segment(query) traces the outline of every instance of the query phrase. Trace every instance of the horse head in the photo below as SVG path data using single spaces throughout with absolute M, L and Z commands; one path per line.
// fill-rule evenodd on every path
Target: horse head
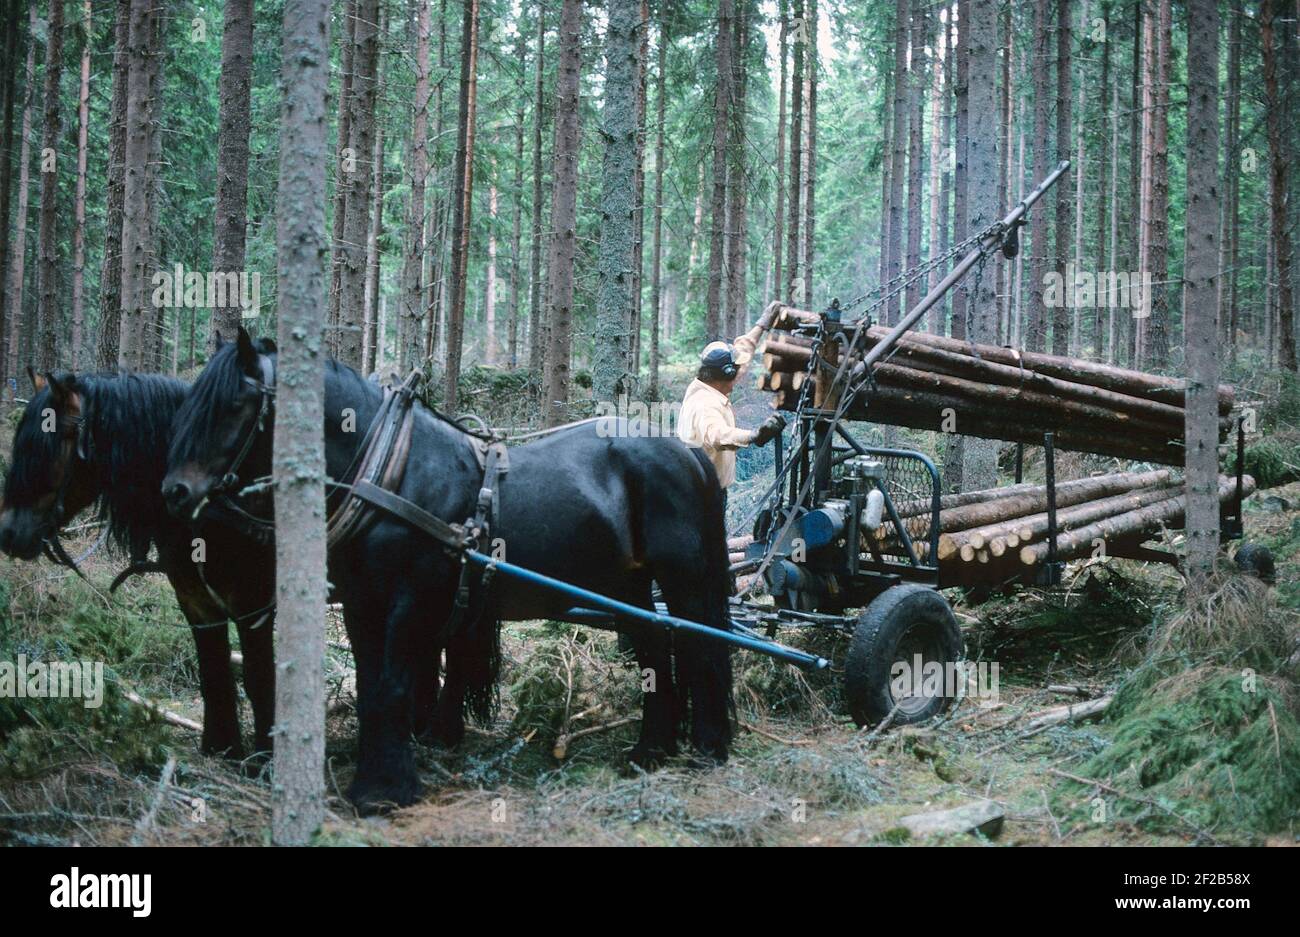
M 253 340 L 242 326 L 235 342 L 223 342 L 217 336 L 218 348 L 176 414 L 162 491 L 169 511 L 180 519 L 196 519 L 207 503 L 218 495 L 234 492 L 254 478 L 269 474 L 271 463 L 271 424 L 274 415 L 275 343 L 267 339 Z
M 94 502 L 99 493 L 87 457 L 88 435 L 84 430 L 85 395 L 75 375 L 67 372 L 36 374 L 27 370 L 35 388 L 15 432 L 11 463 L 6 478 L 0 517 L 0 550 L 21 559 L 35 559 L 44 544 L 68 521 Z

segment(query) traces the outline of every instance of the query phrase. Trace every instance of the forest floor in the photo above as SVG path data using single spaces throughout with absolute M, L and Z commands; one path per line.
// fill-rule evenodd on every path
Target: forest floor
M 1248 507 L 1247 537 L 1271 546 L 1278 558 L 1278 585 L 1270 590 L 1232 575 L 1218 594 L 1219 634 L 1266 634 L 1272 657 L 1188 653 L 1152 676 L 1149 647 L 1178 618 L 1183 582 L 1173 569 L 1118 560 L 1071 567 L 1060 590 L 1018 589 L 975 606 L 950 589 L 971 658 L 1000 665 L 997 697 L 965 700 L 932 725 L 875 732 L 852 725 L 839 696 L 845 638 L 826 632 L 785 632 L 781 639 L 833 659 L 832 673 L 812 676 L 745 651 L 734 655 L 737 734 L 727 764 L 701 769 L 681 757 L 648 775 L 630 767 L 623 754 L 635 739 L 640 706 L 637 672 L 608 634 L 552 623 L 511 623 L 504 628 L 500 714 L 487 726 L 474 726 L 458 751 L 416 750 L 424 793 L 418 804 L 380 818 L 358 818 L 342 795 L 353 773 L 356 733 L 351 660 L 336 612 L 329 621 L 328 818 L 318 841 L 338 845 L 459 844 L 509 845 L 668 844 L 868 845 L 942 841 L 956 845 L 1295 844 L 1300 833 L 1300 728 L 1293 649 L 1300 596 L 1300 482 L 1261 493 Z M 89 584 L 47 563 L 0 562 L 0 659 L 103 660 L 111 683 L 103 706 L 92 711 L 60 701 L 0 699 L 0 843 L 262 844 L 269 842 L 270 790 L 267 778 L 199 753 L 197 732 L 165 724 L 121 693 L 126 688 L 191 721 L 203 718 L 192 643 L 167 584 L 158 576 L 134 579 L 110 599 L 105 587 L 120 564 L 100 553 L 88 562 Z M 1005 815 L 1000 830 L 917 840 L 903 829 L 902 817 L 991 800 Z M 1247 711 L 1198 709 L 1222 680 L 1235 680 L 1244 662 L 1259 669 L 1266 690 Z M 1031 717 L 1053 706 L 1112 693 L 1120 700 L 1100 719 L 1029 730 Z M 1152 696 L 1171 702 L 1171 711 L 1145 712 Z M 94 538 L 89 530 L 68 548 L 75 554 Z M 567 725 L 569 736 L 561 759 L 556 740 Z M 242 703 L 246 739 L 252 715 Z M 1048 688 L 1079 687 L 1079 696 Z

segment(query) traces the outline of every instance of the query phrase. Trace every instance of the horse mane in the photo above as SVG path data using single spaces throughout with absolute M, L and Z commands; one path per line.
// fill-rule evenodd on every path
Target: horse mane
M 185 398 L 176 415 L 168 455 L 171 464 L 189 462 L 203 455 L 202 447 L 217 429 L 219 421 L 229 406 L 238 398 L 244 377 L 237 355 L 237 343 L 225 342 L 213 355 Z M 258 340 L 255 346 L 260 353 L 268 353 L 273 346 L 268 346 L 264 340 Z
M 110 540 L 133 555 L 146 551 L 159 526 L 169 520 L 162 503 L 161 488 L 173 418 L 187 390 L 185 383 L 159 374 L 107 373 L 75 375 L 62 371 L 54 379 L 73 388 L 80 397 L 84 424 L 80 442 L 100 490 L 96 502 L 97 517 L 107 525 Z M 44 483 L 37 475 L 58 458 L 59 434 L 42 431 L 40 412 L 53 405 L 51 388 L 45 387 L 32 396 L 15 437 L 9 483 L 17 490 L 30 490 Z

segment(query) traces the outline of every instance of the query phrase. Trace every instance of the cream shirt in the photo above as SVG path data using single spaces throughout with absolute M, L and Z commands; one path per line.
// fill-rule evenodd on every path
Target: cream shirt
M 702 447 L 716 470 L 721 488 L 727 489 L 735 480 L 735 450 L 751 445 L 756 431 L 737 428 L 733 409 L 727 396 L 696 378 L 688 387 L 678 419 L 678 436 L 689 445 Z M 742 367 L 750 361 L 762 337 L 763 329 L 758 325 L 745 334 L 736 338 L 733 343 L 733 362 Z

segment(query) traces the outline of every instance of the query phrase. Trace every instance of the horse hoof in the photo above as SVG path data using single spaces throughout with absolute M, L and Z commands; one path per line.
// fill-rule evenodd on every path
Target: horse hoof
M 418 782 L 407 782 L 362 787 L 354 783 L 348 792 L 348 797 L 360 816 L 371 816 L 382 815 L 397 809 L 410 806 L 416 802 L 418 793 Z
M 675 752 L 660 746 L 653 746 L 638 742 L 627 754 L 628 762 L 646 772 L 654 771 L 661 767 Z
M 235 762 L 242 762 L 245 758 L 241 740 L 232 740 L 210 739 L 205 738 L 201 744 L 201 751 L 204 755 L 223 758 Z

